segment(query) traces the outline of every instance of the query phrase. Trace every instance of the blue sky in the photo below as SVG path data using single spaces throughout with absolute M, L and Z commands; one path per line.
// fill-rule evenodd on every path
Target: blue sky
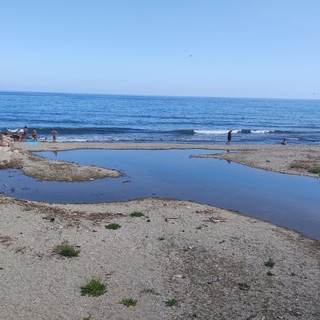
M 0 91 L 88 92 L 95 93 L 195 96 L 253 97 L 296 98 L 307 98 L 320 99 L 320 0 L 164 0 L 160 1 L 142 0 L 27 0 L 0 0 Z

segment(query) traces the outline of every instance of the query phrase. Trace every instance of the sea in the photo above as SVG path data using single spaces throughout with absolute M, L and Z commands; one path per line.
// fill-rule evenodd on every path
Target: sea
M 33 128 L 37 129 L 40 140 L 52 140 L 52 130 L 56 129 L 58 133 L 57 142 L 103 142 L 114 143 L 118 142 L 135 143 L 163 143 L 226 144 L 228 130 L 233 130 L 232 144 L 279 144 L 285 138 L 290 145 L 320 145 L 320 100 L 269 99 L 255 98 L 191 97 L 147 96 L 91 94 L 20 92 L 0 92 L 0 133 L 4 133 L 17 130 L 27 126 L 29 130 L 30 139 Z

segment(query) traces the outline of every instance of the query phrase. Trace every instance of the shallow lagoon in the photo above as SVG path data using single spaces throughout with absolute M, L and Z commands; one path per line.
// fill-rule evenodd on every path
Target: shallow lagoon
M 299 231 L 313 238 L 320 239 L 320 179 L 282 174 L 251 168 L 223 160 L 203 158 L 190 158 L 190 154 L 208 153 L 207 150 L 99 150 L 75 150 L 71 151 L 43 152 L 37 154 L 50 158 L 116 169 L 126 174 L 120 178 L 113 178 L 84 182 L 54 182 L 40 181 L 25 176 L 18 170 L 5 170 L 0 173 L 1 192 L 16 198 L 57 203 L 89 203 L 119 201 L 148 197 L 160 197 L 200 202 L 238 211 L 246 215 L 262 218 L 275 224 Z

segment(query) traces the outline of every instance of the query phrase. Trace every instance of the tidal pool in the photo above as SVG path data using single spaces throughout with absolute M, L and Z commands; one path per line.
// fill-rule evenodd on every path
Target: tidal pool
M 54 152 L 40 152 L 39 155 L 50 158 L 115 169 L 124 173 L 124 177 L 102 179 L 85 182 L 56 182 L 40 181 L 26 176 L 19 170 L 5 170 L 0 172 L 0 192 L 16 198 L 55 203 L 90 203 L 120 201 L 149 197 L 169 198 L 183 200 L 189 200 L 238 211 L 243 214 L 260 218 L 281 226 L 296 230 L 312 238 L 320 239 L 320 179 L 276 173 L 248 167 L 223 160 L 204 158 L 189 158 L 193 154 L 213 152 L 206 150 L 76 150 Z

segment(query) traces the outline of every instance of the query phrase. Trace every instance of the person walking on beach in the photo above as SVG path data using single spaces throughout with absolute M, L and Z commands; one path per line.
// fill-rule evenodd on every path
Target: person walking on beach
M 230 130 L 229 132 L 228 130 L 227 143 L 228 145 L 231 144 L 232 136 L 232 130 Z
M 56 142 L 57 137 L 57 133 L 58 133 L 56 129 L 55 128 L 52 132 L 53 143 L 54 142 Z
M 38 141 L 38 137 L 37 130 L 35 127 L 32 132 L 32 138 L 35 140 L 33 141 Z

